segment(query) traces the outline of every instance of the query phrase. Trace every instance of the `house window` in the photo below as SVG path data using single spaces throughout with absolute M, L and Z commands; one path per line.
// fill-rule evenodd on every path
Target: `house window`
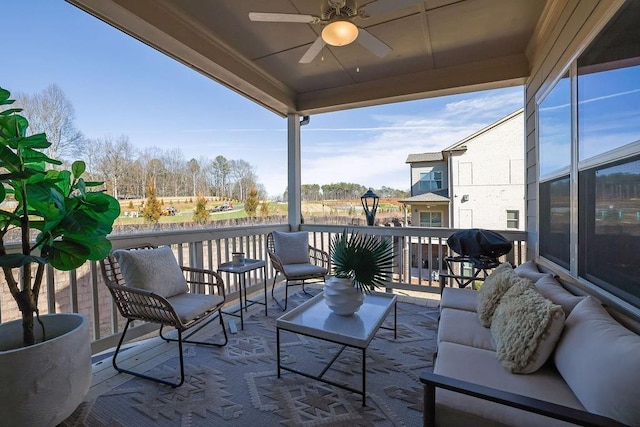
M 442 189 L 442 172 L 438 171 L 433 171 L 428 173 L 420 173 L 420 177 L 419 186 L 420 191 L 430 191 Z
M 539 175 L 539 255 L 567 269 L 572 276 L 584 279 L 635 306 L 640 308 L 640 268 L 637 255 L 640 250 L 640 114 L 640 42 L 635 36 L 640 25 L 640 2 L 628 0 L 570 68 L 569 83 L 566 76 L 540 102 L 538 109 Z M 567 146 L 570 150 L 571 166 L 567 167 Z
M 545 257 L 568 269 L 570 260 L 570 181 L 569 177 L 562 177 L 562 178 L 546 182 L 540 184 L 540 255 Z
M 519 227 L 519 211 L 517 210 L 507 210 L 507 228 L 510 229 L 518 229 Z
M 420 212 L 420 227 L 442 227 L 442 212 Z

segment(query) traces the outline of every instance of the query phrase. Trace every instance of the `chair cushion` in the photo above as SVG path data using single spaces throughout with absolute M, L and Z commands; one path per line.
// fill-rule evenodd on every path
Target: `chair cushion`
M 517 266 L 514 270 L 518 276 L 527 278 L 535 282 L 541 278 L 547 276 L 551 276 L 550 273 L 546 273 L 540 272 L 537 266 L 534 261 L 531 260 Z
M 179 294 L 187 292 L 188 288 L 186 281 L 173 253 L 169 245 L 152 249 L 120 250 L 113 251 L 113 255 L 118 262 L 127 285 L 130 286 L 151 291 L 166 298 Z
M 297 277 L 322 276 L 327 274 L 327 269 L 322 267 L 307 263 L 303 264 L 288 264 L 283 266 L 284 270 L 284 274 L 290 279 Z
M 503 296 L 493 316 L 491 327 L 491 332 L 496 344 L 496 355 L 501 364 L 511 373 L 528 374 L 535 372 L 544 364 L 552 353 L 558 341 L 563 329 L 565 318 L 562 308 L 540 295 L 530 281 L 523 281 L 513 285 Z
M 208 312 L 217 308 L 224 303 L 224 297 L 217 295 L 194 294 L 188 293 L 184 293 L 173 296 L 167 299 L 174 309 L 183 323 L 187 323 Z
M 491 323 L 491 319 L 496 308 L 505 292 L 510 288 L 512 284 L 519 280 L 527 280 L 516 275 L 511 265 L 505 262 L 499 265 L 485 280 L 478 292 L 477 301 L 477 310 L 480 321 L 483 326 L 489 327 Z
M 542 296 L 561 306 L 567 318 L 575 306 L 584 299 L 584 297 L 575 295 L 568 291 L 554 278 L 550 275 L 544 276 L 535 283 L 536 288 Z
M 275 253 L 283 264 L 294 264 L 309 263 L 309 247 L 308 232 L 282 232 L 274 231 L 273 233 Z
M 640 407 L 637 391 L 640 378 L 640 336 L 630 331 L 617 322 L 593 297 L 586 297 L 573 310 L 566 320 L 564 331 L 557 346 L 554 358 L 558 371 L 588 411 L 610 417 L 629 425 L 640 426 Z

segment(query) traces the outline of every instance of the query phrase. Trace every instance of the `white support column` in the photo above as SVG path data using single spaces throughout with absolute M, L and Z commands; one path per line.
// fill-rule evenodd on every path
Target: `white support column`
M 299 114 L 289 114 L 287 118 L 288 150 L 288 222 L 292 231 L 297 231 L 301 223 L 301 149 L 300 126 Z

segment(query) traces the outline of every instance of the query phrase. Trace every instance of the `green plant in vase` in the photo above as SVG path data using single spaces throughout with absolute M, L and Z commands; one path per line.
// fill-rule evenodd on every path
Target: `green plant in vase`
M 341 233 L 335 235 L 330 242 L 330 252 L 333 276 L 327 279 L 324 291 L 326 304 L 336 313 L 342 315 L 350 315 L 356 312 L 364 300 L 364 295 L 378 287 L 383 287 L 391 280 L 392 270 L 394 263 L 393 248 L 391 239 L 372 235 L 350 232 L 346 229 Z
M 111 232 L 113 223 L 120 213 L 119 203 L 112 197 L 102 192 L 89 192 L 87 188 L 103 184 L 85 181 L 81 176 L 85 170 L 85 162 L 75 161 L 70 170 L 46 170 L 45 164 L 60 166 L 62 162 L 48 157 L 41 151 L 51 146 L 44 133 L 27 136 L 28 120 L 19 114 L 20 109 L 8 108 L 0 112 L 0 182 L 0 204 L 11 194 L 16 202 L 12 210 L 0 209 L 0 262 L 7 285 L 22 314 L 23 322 L 23 346 L 34 345 L 34 315 L 39 314 L 37 303 L 46 263 L 60 270 L 73 270 L 88 260 L 98 260 L 104 258 L 111 250 L 111 242 L 105 237 Z M 19 229 L 22 250 L 17 253 L 7 253 L 6 238 L 13 229 Z M 13 104 L 8 91 L 0 87 L 0 106 Z M 32 241 L 32 229 L 39 232 Z M 35 275 L 32 269 L 32 264 L 36 264 Z

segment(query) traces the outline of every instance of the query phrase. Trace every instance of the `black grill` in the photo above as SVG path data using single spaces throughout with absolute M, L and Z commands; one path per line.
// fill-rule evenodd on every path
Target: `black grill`
M 478 269 L 487 269 L 494 268 L 499 265 L 498 258 L 510 252 L 512 248 L 512 243 L 498 233 L 489 230 L 477 229 L 469 229 L 459 231 L 451 235 L 447 240 L 449 248 L 470 262 Z M 464 259 L 459 259 L 455 261 L 463 261 Z

